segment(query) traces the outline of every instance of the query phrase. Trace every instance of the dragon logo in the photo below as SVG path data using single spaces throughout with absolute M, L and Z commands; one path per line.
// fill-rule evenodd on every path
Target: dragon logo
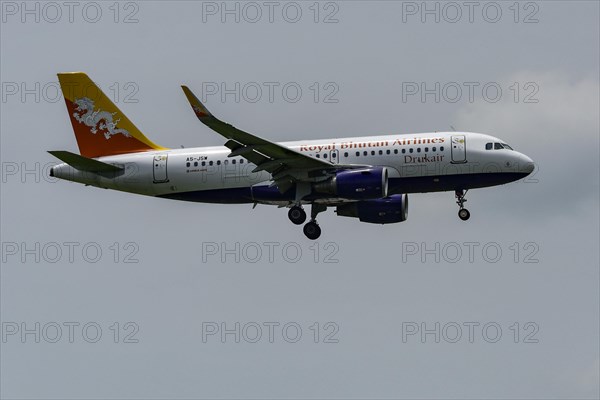
M 208 115 L 207 111 L 199 106 L 195 105 L 192 105 L 193 110 L 198 117 L 207 117 Z
M 116 113 L 112 113 L 100 110 L 94 111 L 94 101 L 86 97 L 75 99 L 76 108 L 73 117 L 80 123 L 82 123 L 89 127 L 91 132 L 95 134 L 99 131 L 103 133 L 105 138 L 108 140 L 114 135 L 121 134 L 126 137 L 131 137 L 130 133 L 126 130 L 117 128 L 116 126 L 120 119 L 113 121 L 113 117 Z

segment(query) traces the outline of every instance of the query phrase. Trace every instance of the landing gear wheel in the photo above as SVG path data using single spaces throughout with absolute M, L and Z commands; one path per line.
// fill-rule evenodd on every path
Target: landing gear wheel
M 293 206 L 288 212 L 288 216 L 291 221 L 292 222 L 297 225 L 300 225 L 304 223 L 307 217 L 306 212 L 301 207 L 297 206 Z
M 307 238 L 312 239 L 310 240 L 315 240 L 319 238 L 321 234 L 321 229 L 318 224 L 314 221 L 310 221 L 304 226 L 303 231 Z
M 458 215 L 461 220 L 465 221 L 469 219 L 470 217 L 470 213 L 467 209 L 463 208 L 459 210 Z
M 470 212 L 466 209 L 464 207 L 464 203 L 467 201 L 465 197 L 467 192 L 466 190 L 456 190 L 455 193 L 456 202 L 459 207 L 459 210 L 458 215 L 461 220 L 465 221 L 469 219 L 470 217 Z

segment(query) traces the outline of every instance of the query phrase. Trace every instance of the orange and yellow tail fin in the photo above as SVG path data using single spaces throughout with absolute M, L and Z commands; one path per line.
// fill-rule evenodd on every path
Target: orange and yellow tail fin
M 147 151 L 167 149 L 153 143 L 131 122 L 85 73 L 79 72 L 59 73 L 58 77 L 81 155 L 90 158 Z

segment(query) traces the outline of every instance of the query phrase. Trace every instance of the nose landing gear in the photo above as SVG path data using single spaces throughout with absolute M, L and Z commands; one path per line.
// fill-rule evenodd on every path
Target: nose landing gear
M 470 213 L 467 209 L 463 208 L 464 209 L 460 209 L 458 213 L 459 218 L 464 221 L 468 220 L 470 217 Z
M 456 202 L 460 209 L 459 208 L 458 214 L 459 218 L 464 221 L 468 220 L 470 217 L 470 212 L 465 208 L 464 207 L 464 203 L 467 201 L 465 197 L 468 190 L 466 191 L 460 190 L 456 190 L 455 192 Z

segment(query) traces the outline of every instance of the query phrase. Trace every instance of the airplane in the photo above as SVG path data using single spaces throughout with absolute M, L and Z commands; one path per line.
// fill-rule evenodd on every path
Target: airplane
M 51 168 L 50 175 L 56 178 L 97 187 L 168 199 L 208 203 L 243 204 L 265 204 L 288 208 L 288 216 L 293 224 L 302 225 L 306 237 L 314 241 L 322 235 L 316 216 L 333 206 L 338 215 L 357 219 L 364 223 L 385 224 L 404 222 L 408 216 L 408 194 L 447 191 L 454 191 L 459 219 L 467 221 L 471 214 L 464 206 L 467 190 L 504 184 L 522 179 L 533 172 L 534 164 L 531 158 L 513 149 L 503 140 L 486 134 L 457 131 L 296 141 L 276 143 L 238 129 L 214 116 L 186 85 L 181 87 L 199 122 L 224 137 L 224 146 L 170 149 L 152 143 L 83 72 L 58 73 L 60 84 L 74 131 L 80 154 L 64 151 L 48 151 L 63 162 Z M 309 222 L 305 224 L 307 217 L 304 205 L 311 205 Z

